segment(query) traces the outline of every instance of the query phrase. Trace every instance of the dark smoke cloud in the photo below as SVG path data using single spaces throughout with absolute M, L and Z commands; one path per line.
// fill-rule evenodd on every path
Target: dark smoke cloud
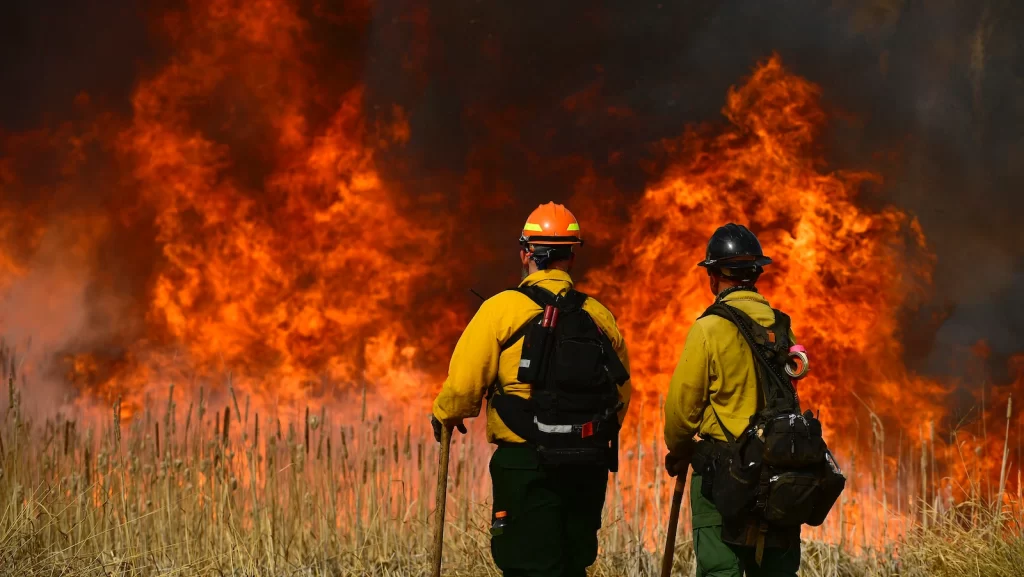
M 515 239 L 521 219 L 539 202 L 589 198 L 584 181 L 607 197 L 597 208 L 577 207 L 579 213 L 600 215 L 602 222 L 619 222 L 659 169 L 656 141 L 677 136 L 694 122 L 719 122 L 725 91 L 775 50 L 790 69 L 818 83 L 835 119 L 828 132 L 826 156 L 834 167 L 876 169 L 887 178 L 884 185 L 865 191 L 865 204 L 895 204 L 917 215 L 937 255 L 934 293 L 928 308 L 907 318 L 908 361 L 921 370 L 947 372 L 948 351 L 988 338 L 997 356 L 1020 350 L 1024 339 L 1022 305 L 1016 300 L 1024 268 L 1024 227 L 1019 226 L 1024 178 L 1024 4 L 1010 0 L 823 0 L 804 2 L 773 0 L 603 3 L 581 2 L 420 2 L 393 0 L 354 10 L 337 2 L 311 2 L 304 9 L 317 50 L 319 81 L 342 90 L 362 81 L 367 85 L 367 117 L 386 120 L 400 104 L 410 119 L 412 138 L 407 147 L 381 153 L 386 177 L 413 191 L 411 210 L 422 210 L 425 218 L 470 214 L 448 246 L 453 263 L 467 270 L 459 280 L 489 294 L 516 280 Z M 162 39 L 147 28 L 153 17 L 175 3 L 159 2 L 140 10 L 133 1 L 67 2 L 59 11 L 50 4 L 18 0 L 6 4 L 0 22 L 0 79 L 17 89 L 0 93 L 0 129 L 10 132 L 33 128 L 71 115 L 75 94 L 86 91 L 97 106 L 128 115 L 130 89 L 139 77 L 167 62 Z M 615 230 L 596 231 L 579 264 L 585 269 L 605 259 Z

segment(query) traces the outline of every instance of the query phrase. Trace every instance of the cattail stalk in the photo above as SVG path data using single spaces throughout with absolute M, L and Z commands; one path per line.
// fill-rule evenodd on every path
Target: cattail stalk
M 223 423 L 223 435 L 222 444 L 226 447 L 228 443 L 229 438 L 230 418 L 230 405 L 225 408 Z
M 365 423 L 367 418 L 367 385 L 364 381 L 362 389 L 362 398 L 361 417 L 361 421 Z
M 919 431 L 921 439 L 921 457 L 920 462 L 921 490 L 922 524 L 926 530 L 928 526 L 928 509 L 927 511 L 928 497 L 927 485 L 928 481 L 928 452 L 923 430 L 924 429 L 919 427 Z
M 1000 515 L 996 518 L 1001 518 L 1007 473 L 1007 463 L 1009 455 L 1009 432 L 1012 414 L 1012 395 L 1008 398 L 1006 416 L 1006 429 L 1004 439 L 1004 448 L 1002 458 L 998 496 L 996 502 Z
M 232 376 L 230 371 L 228 374 L 228 387 L 230 395 L 234 404 L 236 414 L 236 418 L 241 425 L 242 422 L 242 414 L 239 408 L 236 395 L 232 383 Z
M 174 434 L 173 426 L 175 425 L 176 421 L 174 417 L 175 407 L 173 400 L 174 387 L 174 383 L 172 380 L 169 384 L 168 399 L 164 421 L 165 425 L 164 429 L 166 434 L 170 437 Z
M 115 441 L 115 445 L 118 451 L 120 450 L 121 432 L 120 422 L 121 404 L 121 398 L 119 394 L 113 408 L 113 429 Z

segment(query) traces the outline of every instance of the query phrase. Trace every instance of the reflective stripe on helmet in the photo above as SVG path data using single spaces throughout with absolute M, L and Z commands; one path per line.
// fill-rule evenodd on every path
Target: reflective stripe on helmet
M 522 235 L 529 239 L 530 243 L 544 242 L 551 244 L 575 244 L 582 245 L 582 228 L 576 218 L 563 206 L 551 202 L 547 204 L 538 206 L 528 217 L 524 226 Z

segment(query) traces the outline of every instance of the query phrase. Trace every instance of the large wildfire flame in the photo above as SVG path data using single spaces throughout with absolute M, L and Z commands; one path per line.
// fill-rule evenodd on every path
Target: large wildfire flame
M 168 67 L 134 89 L 132 119 L 109 143 L 133 193 L 115 217 L 127 219 L 150 218 L 159 261 L 146 287 L 144 341 L 128 346 L 114 361 L 92 351 L 69 351 L 67 376 L 87 397 L 122 398 L 127 411 L 138 407 L 145 392 L 160 392 L 169 380 L 204 376 L 231 374 L 236 384 L 271 406 L 366 384 L 399 399 L 411 390 L 421 397 L 425 379 L 414 367 L 423 363 L 424 350 L 451 342 L 453 320 L 442 308 L 430 310 L 431 323 L 416 322 L 413 305 L 426 309 L 439 271 L 437 248 L 445 223 L 415 219 L 401 209 L 411 204 L 382 183 L 374 163 L 375 151 L 408 140 L 408 127 L 399 109 L 392 124 L 367 130 L 361 116 L 361 91 L 357 88 L 340 95 L 324 93 L 301 56 L 310 48 L 295 7 L 285 2 L 193 2 L 191 11 L 166 20 L 179 52 Z M 1 229 L 0 272 L 6 283 L 26 273 L 28 265 L 14 250 L 17 231 Z M 7 174 L 4 186 L 17 187 L 16 174 Z M 28 231 L 42 237 L 45 222 Z M 5 228 L 25 220 L 10 217 Z
M 83 403 L 121 398 L 127 413 L 140 408 L 146 394 L 163 395 L 173 380 L 182 396 L 205 380 L 221 390 L 229 372 L 235 387 L 269 408 L 298 401 L 314 404 L 350 398 L 361 389 L 423 407 L 444 377 L 446 357 L 471 310 L 451 304 L 451 261 L 441 248 L 457 240 L 452 226 L 381 174 L 382 151 L 400 150 L 411 135 L 403 110 L 394 108 L 388 122 L 365 120 L 359 86 L 339 90 L 319 81 L 311 64 L 320 50 L 292 2 L 195 1 L 163 20 L 175 53 L 165 68 L 137 83 L 129 119 L 103 113 L 50 131 L 6 137 L 0 170 L 0 331 L 48 336 L 62 320 L 47 319 L 50 299 L 19 300 L 19 283 L 52 268 L 54 287 L 87 277 L 95 290 L 82 297 L 91 307 L 124 283 L 114 261 L 97 262 L 96 247 L 117 238 L 116 252 L 148 264 L 141 280 L 132 281 L 133 304 L 112 307 L 118 326 L 103 328 L 106 339 L 54 339 L 61 373 Z M 797 336 L 810 350 L 814 375 L 799 385 L 804 406 L 820 410 L 833 435 L 852 431 L 869 409 L 885 427 L 897 427 L 916 443 L 930 422 L 946 429 L 951 386 L 915 376 L 902 363 L 899 315 L 927 297 L 932 260 L 918 222 L 894 207 L 868 211 L 856 201 L 861 186 L 880 176 L 828 168 L 818 141 L 826 120 L 815 85 L 786 71 L 778 58 L 770 58 L 726 98 L 726 125 L 687 129 L 679 139 L 661 144 L 669 166 L 631 208 L 625 229 L 600 233 L 603 239 L 617 239 L 611 262 L 584 276 L 582 286 L 608 304 L 621 323 L 631 351 L 637 402 L 631 416 L 655 414 L 691 321 L 710 303 L 706 278 L 695 266 L 713 229 L 730 220 L 753 227 L 774 260 L 762 282 L 765 295 L 794 318 Z M 592 200 L 606 212 L 582 223 L 585 228 L 624 209 L 605 200 L 623 198 L 616 190 L 596 190 Z M 75 199 L 99 188 L 106 203 L 82 203 Z M 522 215 L 509 213 L 508 234 L 514 239 Z M 45 159 L 46 178 L 37 175 L 39 158 Z M 1000 460 L 985 459 L 990 475 Z
M 879 178 L 869 173 L 827 171 L 816 145 L 825 120 L 816 86 L 785 71 L 777 57 L 762 64 L 744 86 L 731 90 L 724 111 L 729 127 L 690 130 L 677 141 L 664 143 L 673 162 L 660 181 L 649 188 L 635 210 L 612 265 L 587 277 L 596 294 L 606 295 L 628 336 L 637 363 L 634 372 L 639 388 L 652 397 L 664 392 L 689 327 L 711 300 L 706 273 L 696 265 L 713 230 L 727 222 L 745 223 L 756 231 L 773 260 L 759 285 L 772 302 L 793 317 L 798 340 L 807 346 L 812 357 L 813 375 L 799 384 L 804 406 L 822 409 L 826 421 L 840 426 L 851 423 L 860 407 L 855 394 L 871 404 L 879 414 L 894 416 L 906 427 L 943 414 L 941 386 L 911 377 L 903 366 L 896 318 L 903 307 L 911 305 L 930 279 L 930 258 L 917 221 L 891 207 L 875 213 L 859 208 L 854 202 L 862 182 Z

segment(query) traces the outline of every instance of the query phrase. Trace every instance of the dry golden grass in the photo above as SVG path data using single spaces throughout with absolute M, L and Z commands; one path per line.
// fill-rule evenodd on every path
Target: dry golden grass
M 11 379 L 0 428 L 0 566 L 7 575 L 253 575 L 416 576 L 427 574 L 438 445 L 407 427 L 397 430 L 378 417 L 356 415 L 355 424 L 337 425 L 326 412 L 300 415 L 293 423 L 263 419 L 233 395 L 212 412 L 201 394 L 185 410 L 168 401 L 154 402 L 128 425 L 120 423 L 118 406 L 100 423 L 58 415 L 34 425 L 21 413 L 20 392 Z M 862 487 L 858 497 L 875 504 L 858 506 L 853 498 L 821 529 L 807 535 L 802 576 L 846 575 L 1020 575 L 1024 557 L 1018 514 L 997 516 L 993 507 L 966 506 L 923 514 L 929 526 L 907 522 L 902 533 L 881 539 L 868 531 L 887 531 L 893 526 L 878 499 Z M 592 576 L 656 576 L 667 513 L 668 480 L 658 471 L 661 458 L 657 441 L 624 452 L 622 471 L 610 481 L 600 555 Z M 456 437 L 452 448 L 444 575 L 498 575 L 490 560 L 487 529 L 489 514 L 486 460 L 490 452 L 479 433 Z M 674 574 L 691 576 L 694 570 L 685 503 Z

